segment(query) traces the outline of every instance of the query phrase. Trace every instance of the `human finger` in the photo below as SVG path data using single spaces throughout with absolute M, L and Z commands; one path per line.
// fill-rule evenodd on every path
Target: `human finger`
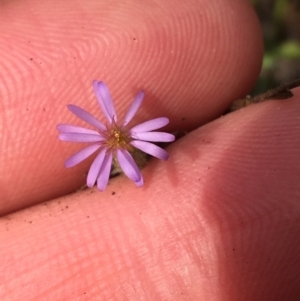
M 300 145 L 299 130 L 300 88 L 292 100 L 268 102 L 250 107 L 218 119 L 190 133 L 169 147 L 170 160 L 164 164 L 154 160 L 144 170 L 145 186 L 140 189 L 128 184 L 129 180 L 122 176 L 112 179 L 107 190 L 100 194 L 96 189 L 88 190 L 33 207 L 1 219 L 0 225 L 0 263 L 4 277 L 0 284 L 1 300 L 19 300 L 19 296 L 30 296 L 31 300 L 47 299 L 52 300 L 89 299 L 140 300 L 150 298 L 154 300 L 283 300 L 297 300 L 299 296 L 298 284 L 299 274 L 298 263 L 300 259 L 299 247 L 300 215 L 299 195 L 300 165 L 299 149 Z
M 64 160 L 82 147 L 76 144 L 61 143 L 57 138 L 56 124 L 64 122 L 82 125 L 65 107 L 70 103 L 81 106 L 101 119 L 91 86 L 92 79 L 104 80 L 111 89 L 118 113 L 123 116 L 135 94 L 142 88 L 147 93 L 144 102 L 133 122 L 137 123 L 146 119 L 163 116 L 170 118 L 169 130 L 190 130 L 220 115 L 229 102 L 247 93 L 256 79 L 260 66 L 262 54 L 262 42 L 259 24 L 248 1 L 225 0 L 177 2 L 166 0 L 150 5 L 137 1 L 116 2 L 113 6 L 110 1 L 64 1 L 53 5 L 52 1 L 25 0 L 7 2 L 1 6 L 0 45 L 2 54 L 0 58 L 2 95 L 0 116 L 2 132 L 0 162 L 1 169 L 0 202 L 0 212 L 3 214 L 71 192 L 83 185 L 90 160 L 70 170 L 63 167 Z M 15 43 L 10 43 L 12 36 Z

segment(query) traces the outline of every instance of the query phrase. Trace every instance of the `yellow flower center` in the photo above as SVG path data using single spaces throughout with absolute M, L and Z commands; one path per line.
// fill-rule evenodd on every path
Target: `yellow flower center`
M 118 127 L 116 123 L 113 121 L 112 125 L 107 126 L 107 130 L 106 131 L 101 133 L 106 139 L 104 143 L 107 145 L 108 149 L 112 150 L 119 149 L 127 149 L 129 152 L 133 147 L 129 144 L 132 139 L 129 133 L 126 129 Z

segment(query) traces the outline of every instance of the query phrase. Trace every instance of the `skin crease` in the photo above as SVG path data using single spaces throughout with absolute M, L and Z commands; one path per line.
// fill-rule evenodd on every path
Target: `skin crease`
M 0 209 L 3 216 L 0 221 L 0 300 L 172 300 L 299 300 L 300 227 L 299 182 L 300 178 L 299 129 L 300 89 L 293 89 L 295 97 L 289 100 L 265 102 L 216 119 L 231 101 L 247 93 L 257 78 L 262 56 L 261 32 L 256 18 L 248 2 L 239 0 L 190 1 L 186 4 L 172 1 L 121 1 L 64 1 L 54 5 L 49 1 L 16 1 L 1 1 L 0 11 L 1 133 L 1 149 L 0 162 Z M 70 194 L 84 182 L 89 161 L 73 169 L 64 169 L 63 161 L 83 145 L 64 143 L 58 140 L 55 125 L 61 122 L 80 123 L 65 107 L 69 102 L 78 105 L 101 117 L 90 86 L 93 79 L 105 80 L 111 89 L 118 113 L 122 116 L 136 93 L 142 88 L 146 91 L 145 101 L 135 120 L 136 123 L 159 116 L 168 116 L 170 120 L 169 130 L 183 129 L 194 130 L 167 148 L 171 158 L 166 162 L 153 159 L 143 171 L 145 186 L 139 189 L 124 176 L 112 179 L 103 194 L 94 189 Z

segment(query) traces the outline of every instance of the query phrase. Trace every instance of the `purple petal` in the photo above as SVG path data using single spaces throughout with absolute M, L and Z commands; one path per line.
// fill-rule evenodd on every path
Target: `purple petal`
M 141 140 L 157 142 L 170 142 L 175 140 L 175 136 L 171 134 L 163 132 L 142 132 L 134 133 L 130 131 L 131 135 L 132 138 Z
M 93 83 L 94 92 L 95 94 L 102 111 L 106 118 L 109 122 L 110 123 L 111 123 L 113 119 L 116 123 L 117 119 L 117 118 L 114 106 L 111 95 L 108 88 L 104 82 L 99 82 L 95 80 Z
M 102 166 L 103 162 L 106 152 L 107 148 L 103 148 L 99 153 L 95 159 L 90 167 L 87 178 L 87 186 L 91 188 L 92 187 L 94 186 L 97 179 L 99 175 L 100 170 Z
M 136 140 L 132 141 L 131 140 L 130 144 L 144 152 L 162 160 L 167 160 L 169 156 L 167 152 L 163 149 L 154 144 L 148 142 Z
M 88 129 L 78 126 L 76 126 L 68 124 L 61 124 L 57 125 L 57 128 L 60 132 L 65 133 L 75 133 L 92 134 L 99 134 L 98 132 L 94 130 Z
M 117 149 L 116 152 L 116 156 L 118 160 L 119 164 L 123 171 L 126 175 L 128 177 L 133 181 L 138 184 L 141 180 L 142 176 L 140 171 L 136 163 L 128 151 L 124 150 Z
M 161 117 L 159 118 L 153 119 L 140 124 L 131 128 L 131 131 L 138 132 L 145 132 L 155 130 L 160 128 L 164 126 L 169 123 L 169 119 L 165 117 Z
M 144 91 L 140 91 L 134 99 L 124 119 L 123 126 L 127 125 L 132 119 L 135 115 L 142 103 L 144 96 Z
M 63 141 L 76 142 L 98 142 L 103 141 L 106 139 L 98 133 L 99 134 L 90 134 L 72 133 L 62 133 L 58 135 L 59 139 Z
M 102 122 L 101 122 L 89 113 L 83 109 L 77 106 L 73 105 L 67 105 L 68 109 L 79 118 L 91 125 L 102 131 L 105 130 L 106 130 L 106 128 Z
M 110 174 L 112 162 L 112 152 L 107 152 L 102 165 L 97 181 L 97 186 L 100 191 L 103 191 L 106 187 L 107 186 Z
M 140 181 L 134 183 L 138 186 L 139 187 L 140 187 L 144 185 L 144 180 L 141 174 L 141 178 Z
M 76 165 L 84 160 L 94 153 L 96 151 L 99 149 L 100 145 L 93 144 L 93 145 L 88 146 L 79 151 L 72 156 L 66 160 L 65 165 L 66 168 L 72 167 Z

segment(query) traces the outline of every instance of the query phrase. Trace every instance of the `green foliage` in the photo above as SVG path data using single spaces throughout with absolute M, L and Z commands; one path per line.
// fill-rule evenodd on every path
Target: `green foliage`
M 298 0 L 277 0 L 273 1 L 267 0 L 251 0 L 252 3 L 257 13 L 263 28 L 265 45 L 265 52 L 261 74 L 257 84 L 254 90 L 254 93 L 261 93 L 284 82 L 290 81 L 300 76 L 300 28 L 299 24 L 300 16 L 300 5 Z

